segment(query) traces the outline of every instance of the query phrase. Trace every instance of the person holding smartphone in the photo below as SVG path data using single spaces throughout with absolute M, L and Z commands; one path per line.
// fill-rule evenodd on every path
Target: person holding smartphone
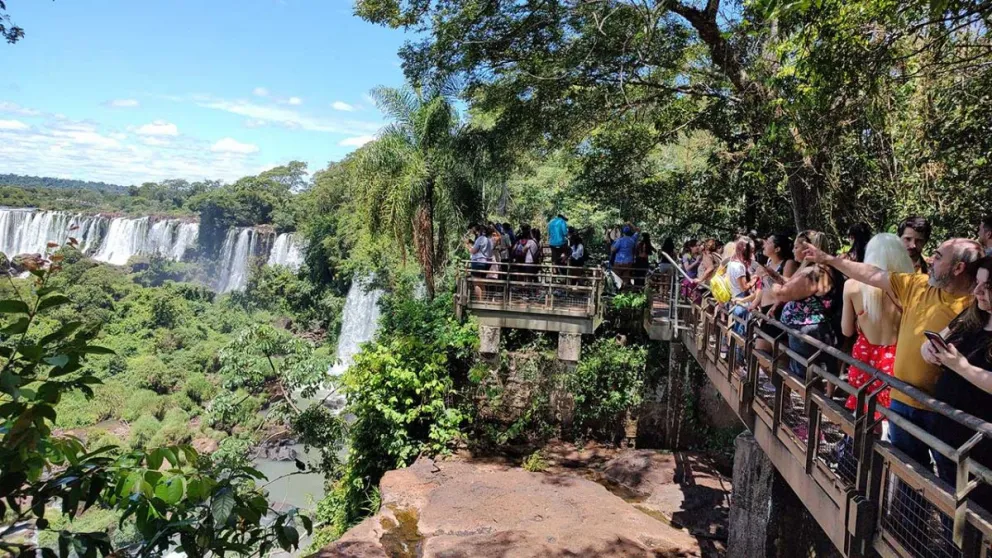
M 975 301 L 940 333 L 926 332 L 928 339 L 921 349 L 922 357 L 929 363 L 941 366 L 944 371 L 937 383 L 935 397 L 953 407 L 986 421 L 992 421 L 992 295 L 990 291 L 992 275 L 992 257 L 986 256 L 973 264 L 976 274 Z M 952 447 L 960 447 L 973 435 L 973 431 L 942 415 L 936 415 L 932 432 Z M 956 466 L 950 459 L 938 454 L 935 458 L 939 477 L 953 486 L 956 479 Z M 992 466 L 992 444 L 983 440 L 971 452 L 971 457 L 983 465 Z M 983 483 L 972 494 L 971 499 L 987 510 L 992 510 L 992 488 Z

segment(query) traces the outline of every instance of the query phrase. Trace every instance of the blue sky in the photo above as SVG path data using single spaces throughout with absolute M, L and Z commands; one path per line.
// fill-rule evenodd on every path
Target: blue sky
M 352 15 L 352 3 L 346 0 L 103 0 L 92 2 L 65 0 L 7 0 L 10 19 L 25 29 L 26 36 L 15 45 L 0 45 L 0 172 L 77 178 L 127 184 L 170 178 L 233 180 L 296 159 L 306 161 L 311 171 L 318 170 L 373 138 L 384 121 L 366 94 L 376 85 L 401 86 L 404 80 L 396 52 L 406 39 L 402 32 L 376 27 Z

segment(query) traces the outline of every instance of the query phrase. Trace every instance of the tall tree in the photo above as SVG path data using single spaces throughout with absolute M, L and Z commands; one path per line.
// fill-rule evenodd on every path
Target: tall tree
M 495 129 L 540 143 L 569 143 L 581 151 L 607 127 L 634 125 L 651 127 L 655 135 L 651 144 L 670 142 L 675 134 L 702 128 L 725 143 L 735 178 L 752 185 L 760 195 L 783 195 L 792 207 L 794 225 L 799 228 L 826 228 L 851 208 L 849 185 L 862 183 L 857 173 L 872 172 L 861 157 L 849 158 L 851 145 L 862 155 L 881 145 L 878 135 L 888 122 L 872 118 L 885 109 L 878 93 L 899 76 L 898 66 L 954 46 L 988 57 L 988 2 L 921 0 L 906 2 L 880 0 L 795 2 L 712 0 L 607 0 L 584 2 L 541 0 L 518 2 L 479 0 L 358 0 L 356 10 L 361 17 L 380 24 L 416 29 L 424 38 L 400 50 L 410 79 L 456 75 L 466 79 L 466 96 L 476 106 L 500 117 Z M 950 36 L 966 37 L 964 41 L 947 41 Z
M 468 165 L 459 155 L 459 136 L 463 127 L 458 114 L 449 99 L 447 85 L 396 89 L 385 87 L 376 88 L 371 93 L 381 111 L 393 122 L 384 129 L 376 140 L 359 152 L 356 161 L 359 173 L 365 181 L 365 188 L 361 193 L 370 227 L 374 233 L 389 233 L 402 248 L 411 240 L 415 255 L 423 273 L 428 296 L 433 299 L 437 272 L 447 259 L 450 228 L 465 222 L 477 206 L 473 203 L 475 192 L 466 169 Z

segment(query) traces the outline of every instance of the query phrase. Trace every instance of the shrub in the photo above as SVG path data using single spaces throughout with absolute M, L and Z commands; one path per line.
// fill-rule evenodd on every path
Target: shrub
M 546 471 L 549 465 L 541 451 L 535 451 L 526 458 L 522 464 L 522 468 L 530 472 L 541 472 Z
M 202 373 L 193 373 L 188 375 L 182 389 L 183 393 L 187 395 L 190 399 L 198 404 L 202 404 L 212 398 L 217 390 L 216 386 Z
M 134 391 L 133 395 L 128 399 L 121 414 L 122 419 L 129 422 L 136 420 L 144 414 L 148 414 L 154 417 L 159 418 L 164 417 L 165 413 L 172 405 L 169 397 L 161 395 L 149 390 L 139 389 Z
M 167 394 L 173 392 L 177 384 L 183 379 L 184 371 L 180 369 L 168 366 L 155 355 L 143 355 L 129 360 L 128 365 L 131 377 L 137 382 L 139 387 L 151 390 L 159 394 Z
M 161 427 L 161 423 L 149 413 L 141 416 L 135 421 L 131 425 L 129 444 L 132 448 L 137 449 L 145 447 L 158 432 Z
M 193 432 L 190 427 L 189 422 L 190 417 L 188 413 L 178 407 L 168 410 L 157 433 L 153 436 L 150 442 L 151 446 L 157 447 L 187 443 L 191 441 L 193 437 Z
M 575 369 L 567 378 L 567 387 L 575 401 L 575 422 L 582 433 L 593 432 L 612 439 L 619 433 L 626 411 L 640 404 L 645 375 L 647 350 L 640 346 L 625 346 L 612 339 L 599 339 L 590 346 Z

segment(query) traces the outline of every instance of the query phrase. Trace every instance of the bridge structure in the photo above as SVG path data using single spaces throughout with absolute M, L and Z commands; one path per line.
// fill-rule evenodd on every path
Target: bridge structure
M 841 556 L 984 558 L 992 556 L 992 514 L 969 501 L 969 495 L 978 485 L 992 483 L 992 471 L 968 456 L 971 449 L 992 435 L 992 425 L 953 408 L 903 382 L 756 311 L 746 319 L 737 318 L 704 291 L 685 297 L 679 285 L 688 276 L 671 260 L 665 272 L 653 274 L 645 287 L 648 301 L 643 321 L 651 339 L 683 345 L 752 436 Z M 936 436 L 877 403 L 880 390 L 871 391 L 872 381 L 857 390 L 841 378 L 838 370 L 853 364 L 916 401 L 919 407 L 944 415 L 969 429 L 974 434 L 962 447 L 951 447 Z M 904 429 L 934 452 L 946 456 L 958 466 L 954 487 L 938 479 L 930 464 L 917 463 L 884 439 L 882 422 L 886 420 Z M 796 336 L 817 349 L 808 359 L 796 353 L 788 345 L 789 336 Z M 854 397 L 857 403 L 852 411 L 829 394 Z M 797 376 L 789 373 L 789 362 L 798 364 L 803 373 Z
M 455 298 L 456 314 L 460 320 L 467 311 L 478 319 L 480 331 L 480 350 L 484 355 L 498 352 L 502 328 L 525 329 L 559 333 L 558 355 L 560 359 L 570 362 L 578 361 L 581 349 L 581 335 L 593 333 L 601 324 L 603 317 L 603 303 L 604 271 L 599 268 L 574 267 L 545 264 L 492 264 L 483 270 L 473 270 L 469 261 L 459 265 Z
M 992 438 L 992 424 L 952 408 L 916 388 L 758 312 L 751 312 L 746 320 L 734 316 L 704 290 L 684 296 L 680 285 L 687 275 L 670 259 L 646 280 L 643 325 L 651 339 L 672 344 L 670 354 L 688 355 L 702 370 L 782 479 L 796 496 L 841 557 L 992 558 L 992 515 L 968 499 L 973 490 L 983 484 L 992 484 L 992 471 L 968 455 L 976 445 Z M 559 333 L 559 357 L 569 362 L 579 359 L 581 334 L 592 334 L 603 320 L 604 271 L 594 268 L 566 268 L 548 264 L 473 270 L 467 261 L 459 270 L 455 309 L 460 318 L 468 311 L 479 319 L 482 353 L 498 352 L 501 327 L 550 331 Z M 839 370 L 852 364 L 914 400 L 919 407 L 948 417 L 973 432 L 971 438 L 960 447 L 951 447 L 940 438 L 880 405 L 872 381 L 857 389 L 842 379 Z M 883 434 L 885 420 L 902 428 L 932 451 L 950 459 L 958 468 L 954 486 L 939 480 L 930 464 L 919 464 L 888 442 Z M 807 359 L 789 348 L 789 337 L 797 337 L 817 349 Z M 852 395 L 857 403 L 852 411 L 841 402 Z M 790 364 L 802 373 L 789 373 Z M 733 555 L 733 529 L 730 550 Z

